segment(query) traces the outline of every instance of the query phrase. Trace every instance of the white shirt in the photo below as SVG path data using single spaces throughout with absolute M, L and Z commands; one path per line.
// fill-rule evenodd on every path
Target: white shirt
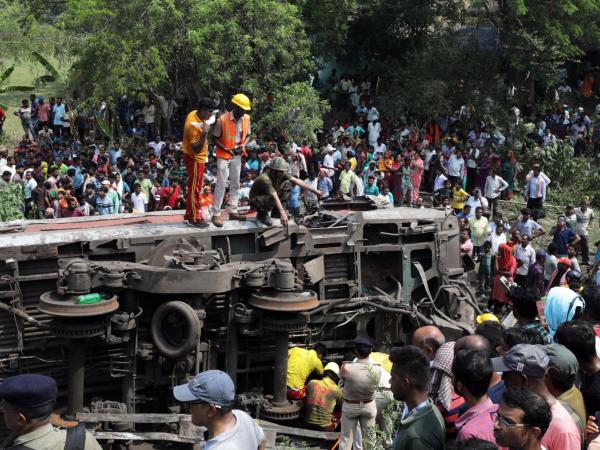
M 362 178 L 355 174 L 354 187 L 356 197 L 357 196 L 363 196 L 364 194 L 364 184 Z
M 369 122 L 368 127 L 368 132 L 369 142 L 370 144 L 375 146 L 379 137 L 381 129 L 381 124 L 378 122 Z
M 575 208 L 575 214 L 577 222 L 576 229 L 577 234 L 581 235 L 586 236 L 588 235 L 588 231 L 587 226 L 589 225 L 590 221 L 594 217 L 593 210 L 588 207 L 584 213 L 580 208 Z
M 132 194 L 131 197 L 132 204 L 134 209 L 141 212 L 145 212 L 146 210 L 146 205 L 148 204 L 148 200 L 143 192 L 140 192 L 139 195 L 135 193 Z
M 166 142 L 162 141 L 157 142 L 153 141 L 149 143 L 148 142 L 148 147 L 152 148 L 154 153 L 156 157 L 160 157 L 162 149 Z
M 479 148 L 474 148 L 469 151 L 469 153 L 467 161 L 467 167 L 470 168 L 477 168 L 477 159 L 479 158 L 480 152 Z
M 490 234 L 487 240 L 491 243 L 492 251 L 495 254 L 499 253 L 498 252 L 499 246 L 501 244 L 506 244 L 507 240 L 506 238 L 506 234 L 504 232 L 499 235 L 494 232 Z
M 382 144 L 376 144 L 374 145 L 374 149 L 373 158 L 376 160 L 378 160 L 381 154 L 385 153 L 387 147 L 385 144 L 381 143 Z
M 484 196 L 488 198 L 495 198 L 500 196 L 501 192 L 508 188 L 508 183 L 499 176 L 492 177 L 491 175 L 487 177 L 484 190 Z M 495 191 L 498 190 L 498 192 Z
M 515 253 L 515 257 L 517 261 L 523 264 L 517 267 L 516 274 L 521 275 L 527 275 L 528 273 L 529 266 L 535 263 L 535 251 L 529 243 L 525 249 L 519 244 L 516 249 Z
M 368 122 L 371 122 L 379 119 L 379 114 L 378 110 L 374 107 L 371 107 L 368 112 L 367 119 Z
M 453 153 L 448 160 L 448 175 L 454 177 L 458 177 L 462 178 L 464 174 L 464 158 L 458 158 Z
M 334 166 L 334 162 L 333 157 L 330 152 L 324 156 L 323 162 L 323 166 L 326 168 L 328 176 L 332 178 L 335 173 L 335 172 L 333 168 Z
M 467 200 L 465 204 L 471 206 L 470 214 L 466 217 L 469 218 L 475 217 L 475 211 L 477 207 L 479 207 L 483 208 L 484 212 L 488 207 L 488 203 L 486 198 L 485 197 L 481 197 L 477 200 L 474 196 L 470 196 L 468 200 Z
M 434 181 L 434 192 L 440 189 L 444 188 L 444 184 L 447 179 L 449 179 L 443 174 L 441 174 L 437 176 Z

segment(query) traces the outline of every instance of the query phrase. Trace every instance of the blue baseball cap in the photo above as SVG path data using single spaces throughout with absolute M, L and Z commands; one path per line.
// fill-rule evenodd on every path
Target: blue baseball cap
M 230 376 L 225 372 L 218 370 L 208 370 L 195 376 L 186 384 L 176 386 L 173 391 L 175 399 L 182 402 L 192 402 L 201 401 L 221 407 L 230 407 L 235 397 L 235 386 Z

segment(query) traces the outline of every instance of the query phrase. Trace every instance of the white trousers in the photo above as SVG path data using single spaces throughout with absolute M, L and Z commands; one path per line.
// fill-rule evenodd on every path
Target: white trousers
M 226 160 L 221 158 L 217 158 L 217 178 L 213 201 L 213 207 L 211 211 L 213 215 L 218 215 L 222 207 L 226 189 L 227 181 L 229 181 L 230 197 L 228 210 L 231 212 L 237 212 L 238 203 L 239 203 L 240 182 L 241 160 L 241 156 L 236 156 L 229 160 Z
M 339 450 L 352 450 L 354 444 L 354 450 L 362 450 L 362 442 L 355 442 L 354 435 L 358 424 L 360 424 L 360 429 L 362 437 L 367 436 L 367 428 L 375 425 L 375 420 L 377 413 L 375 401 L 357 404 L 344 402 L 342 405 L 341 424 L 341 430 Z

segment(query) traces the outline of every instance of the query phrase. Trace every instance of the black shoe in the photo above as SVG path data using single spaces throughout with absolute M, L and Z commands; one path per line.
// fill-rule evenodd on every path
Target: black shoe
M 273 223 L 270 217 L 269 218 L 269 213 L 265 212 L 259 211 L 256 216 L 257 220 L 258 221 L 269 227 L 273 225 Z
M 205 228 L 209 227 L 209 223 L 202 219 L 201 221 L 197 222 L 192 221 L 188 221 L 187 224 L 190 226 L 201 228 Z

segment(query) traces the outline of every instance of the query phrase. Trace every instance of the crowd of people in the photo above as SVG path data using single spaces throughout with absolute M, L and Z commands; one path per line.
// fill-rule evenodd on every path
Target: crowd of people
M 595 217 L 587 198 L 576 207 L 568 205 L 549 231 L 540 224 L 551 180 L 537 163 L 519 178 L 520 165 L 502 133 L 470 117 L 469 109 L 420 125 L 408 119 L 394 120 L 382 116 L 369 99 L 370 83 L 333 75 L 324 87 L 336 93 L 336 107 L 350 117 L 319 134 L 318 142 L 290 142 L 280 129 L 252 131 L 250 99 L 243 94 L 235 94 L 223 112 L 211 98 L 201 98 L 193 111 L 183 114 L 174 100 L 158 99 L 141 104 L 121 98 L 118 105 L 119 138 L 103 138 L 99 120 L 107 106 L 102 105 L 92 114 L 78 110 L 77 101 L 30 96 L 15 112 L 25 133 L 13 152 L 0 147 L 0 220 L 45 219 L 182 209 L 189 226 L 222 227 L 224 220 L 245 221 L 248 208 L 255 209 L 259 223 L 273 225 L 271 217 L 279 217 L 284 226 L 292 218 L 317 210 L 320 198 L 376 196 L 393 206 L 434 207 L 456 216 L 460 230 L 460 251 L 465 269 L 478 269 L 478 292 L 488 300 L 488 310 L 479 317 L 476 333 L 448 342 L 439 328 L 430 325 L 413 331 L 411 345 L 392 348 L 389 354 L 372 351 L 377 346 L 362 336 L 354 341 L 355 354 L 340 361 L 328 361 L 326 347 L 290 348 L 288 362 L 288 398 L 304 401 L 306 427 L 322 430 L 341 429 L 340 450 L 358 448 L 372 426 L 394 433 L 392 449 L 442 449 L 451 441 L 459 448 L 580 449 L 588 441 L 591 448 L 600 448 L 595 412 L 600 411 L 600 343 L 600 286 L 600 241 L 592 260 L 588 236 Z M 231 409 L 235 388 L 226 374 L 209 370 L 175 391 L 175 397 L 189 405 L 194 423 L 213 428 L 211 438 L 246 444 L 222 448 L 257 448 L 264 444 L 264 433 L 240 411 Z M 589 156 L 592 146 L 600 141 L 599 126 L 582 111 L 561 107 L 531 122 L 530 136 L 544 146 L 561 139 L 571 139 L 577 156 Z M 505 217 L 500 200 L 510 200 L 516 192 L 524 195 L 527 205 L 516 218 Z M 547 234 L 553 238 L 547 248 L 535 250 L 531 243 Z M 391 424 L 384 412 L 389 405 L 399 408 L 399 420 Z M 522 120 L 520 111 L 514 108 L 516 122 Z
M 600 410 L 600 358 L 597 351 L 600 346 L 600 287 L 568 285 L 551 288 L 545 296 L 540 313 L 540 295 L 536 288 L 525 285 L 505 288 L 513 311 L 503 322 L 489 312 L 478 316 L 475 333 L 449 340 L 438 326 L 429 325 L 417 328 L 405 346 L 392 348 L 389 353 L 377 352 L 369 339 L 361 337 L 354 340 L 354 354 L 346 356 L 341 365 L 328 359 L 327 350 L 321 343 L 310 349 L 294 347 L 288 351 L 288 399 L 304 399 L 306 427 L 319 430 L 341 430 L 339 449 L 361 448 L 362 439 L 373 435 L 370 428 L 389 432 L 393 440 L 385 445 L 394 450 L 455 448 L 462 449 L 480 449 L 575 450 L 600 448 L 597 414 Z M 538 318 L 546 316 L 547 324 Z

